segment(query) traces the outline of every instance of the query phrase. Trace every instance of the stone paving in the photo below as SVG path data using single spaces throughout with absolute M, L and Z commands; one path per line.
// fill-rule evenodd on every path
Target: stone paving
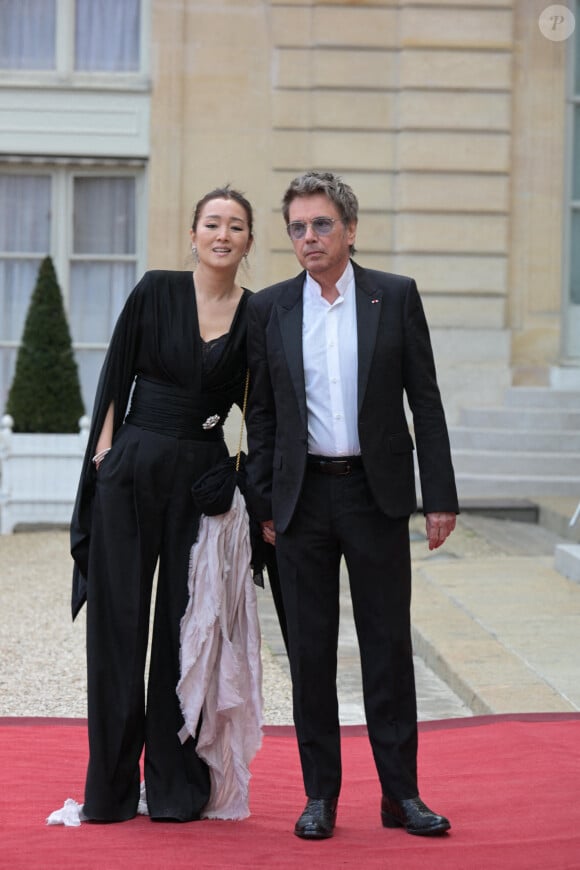
M 580 681 L 578 671 L 580 644 L 580 584 L 564 577 L 555 570 L 554 550 L 563 538 L 548 530 L 532 524 L 469 515 L 460 518 L 461 525 L 490 545 L 488 554 L 458 556 L 454 549 L 461 539 L 451 539 L 442 560 L 426 558 L 415 562 L 413 616 L 414 648 L 475 713 L 579 712 L 580 708 Z M 563 500 L 561 509 L 566 512 L 570 505 Z M 559 528 L 568 534 L 567 524 L 562 522 Z
M 341 577 L 340 621 L 337 683 L 340 720 L 343 725 L 364 723 L 365 719 L 360 671 L 360 661 L 346 574 L 344 570 Z M 472 715 L 472 711 L 459 697 L 419 656 L 415 656 L 414 661 L 417 692 L 418 714 L 420 720 L 452 718 Z M 289 666 L 270 594 L 259 595 L 259 609 L 263 638 L 277 665 L 288 681 L 288 690 L 290 691 Z

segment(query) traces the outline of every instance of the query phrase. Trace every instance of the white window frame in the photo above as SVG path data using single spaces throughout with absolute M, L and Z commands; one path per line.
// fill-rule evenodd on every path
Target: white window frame
M 116 260 L 135 261 L 137 277 L 143 270 L 146 259 L 147 220 L 145 162 L 140 160 L 116 161 L 87 160 L 78 161 L 37 161 L 29 163 L 23 160 L 18 166 L 0 161 L 0 172 L 27 175 L 51 176 L 51 206 L 50 249 L 47 253 L 52 257 L 64 300 L 65 307 L 68 311 L 70 295 L 70 265 L 75 259 L 73 248 L 73 227 L 74 181 L 75 177 L 134 177 L 136 181 L 136 200 L 135 255 L 114 255 Z M 85 259 L 80 254 L 77 259 Z
M 143 160 L 109 161 L 90 159 L 76 161 L 47 159 L 28 162 L 24 160 L 17 165 L 0 160 L 0 172 L 27 175 L 51 176 L 51 218 L 49 238 L 49 251 L 41 253 L 50 255 L 53 260 L 67 315 L 69 310 L 71 293 L 70 278 L 71 265 L 75 259 L 73 247 L 73 229 L 74 179 L 78 177 L 108 177 L 115 176 L 135 178 L 135 255 L 114 255 L 114 260 L 135 261 L 135 284 L 145 270 L 147 235 L 147 205 L 146 164 Z M 74 351 L 105 351 L 108 343 L 108 341 L 82 342 L 73 341 Z M 0 340 L 0 347 L 17 348 L 20 342 L 20 336 L 18 340 Z M 92 397 L 84 396 L 86 403 L 92 401 Z M 127 296 L 133 287 L 126 287 Z
M 56 0 L 55 57 L 55 68 L 48 70 L 20 70 L 4 69 L 0 70 L 0 86 L 70 87 L 144 90 L 149 88 L 151 25 L 151 0 L 140 0 L 141 5 L 139 47 L 139 70 L 131 72 L 95 71 L 75 71 L 75 0 Z
M 108 255 L 90 254 L 90 260 L 112 260 L 135 263 L 135 284 L 144 270 L 146 250 L 146 221 L 147 209 L 146 204 L 145 173 L 132 168 L 127 164 L 115 166 L 103 166 L 99 164 L 98 171 L 89 171 L 82 166 L 69 171 L 65 186 L 65 198 L 64 209 L 60 212 L 63 227 L 68 216 L 66 231 L 61 234 L 65 238 L 66 250 L 59 253 L 66 270 L 66 293 L 62 287 L 67 313 L 69 308 L 71 290 L 70 285 L 70 270 L 73 262 L 87 260 L 87 254 L 75 254 L 73 249 L 74 233 L 74 179 L 81 177 L 135 177 L 135 246 L 136 250 L 134 255 Z M 93 350 L 105 349 L 108 343 L 108 342 L 73 342 L 74 349 Z M 127 296 L 132 288 L 128 287 Z
M 575 110 L 580 111 L 580 90 L 576 93 L 576 63 L 580 64 L 580 58 L 576 57 L 577 34 L 574 34 L 567 43 L 566 86 L 566 121 L 564 175 L 564 209 L 561 313 L 561 363 L 577 365 L 580 361 L 580 305 L 571 303 L 571 247 L 574 243 L 572 231 L 573 216 L 574 212 L 580 212 L 580 199 L 574 199 L 572 187 L 574 174 L 575 145 L 578 154 L 576 159 L 580 159 L 580 142 L 575 142 L 574 132 L 575 128 Z M 580 1 L 576 0 L 575 6 L 576 26 L 580 26 Z

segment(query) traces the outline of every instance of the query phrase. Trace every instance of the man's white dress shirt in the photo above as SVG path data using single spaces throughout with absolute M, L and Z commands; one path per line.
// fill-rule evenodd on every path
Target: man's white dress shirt
M 357 391 L 358 357 L 355 282 L 351 261 L 336 285 L 339 296 L 332 304 L 322 297 L 320 285 L 307 273 L 303 294 L 303 358 L 308 418 L 308 453 L 330 457 L 360 455 L 357 419 Z

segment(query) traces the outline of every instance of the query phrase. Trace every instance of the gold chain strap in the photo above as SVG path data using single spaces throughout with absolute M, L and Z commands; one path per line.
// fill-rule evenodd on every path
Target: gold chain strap
M 241 455 L 242 443 L 247 404 L 249 388 L 249 383 L 250 373 L 248 368 L 246 374 L 244 392 L 242 410 L 242 416 L 236 462 L 235 468 L 237 473 L 239 470 Z

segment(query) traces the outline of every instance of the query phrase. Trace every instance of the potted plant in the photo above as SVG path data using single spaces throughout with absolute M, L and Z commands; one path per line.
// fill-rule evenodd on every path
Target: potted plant
M 0 533 L 11 532 L 17 524 L 68 523 L 72 509 L 77 481 L 87 436 L 88 421 L 85 417 L 77 368 L 61 292 L 52 260 L 48 255 L 41 263 L 26 318 L 14 374 L 1 424 L 0 441 L 1 478 L 0 487 Z

